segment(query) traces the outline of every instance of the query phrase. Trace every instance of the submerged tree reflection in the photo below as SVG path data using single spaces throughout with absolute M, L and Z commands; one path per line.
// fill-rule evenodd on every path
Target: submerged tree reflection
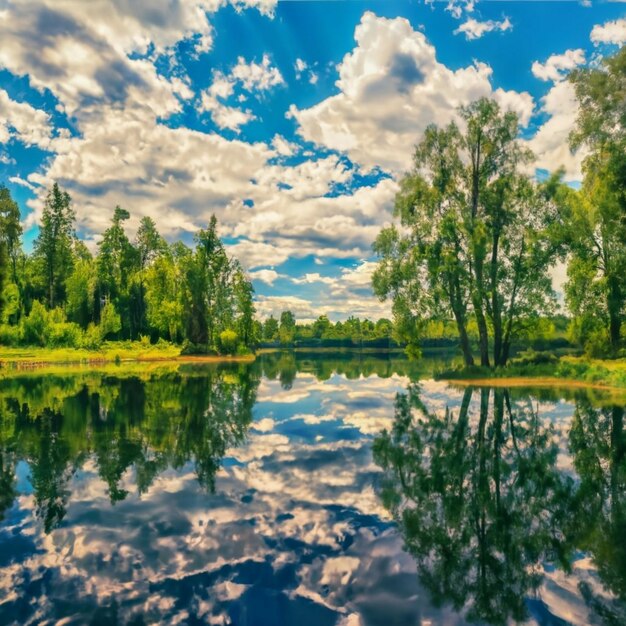
M 581 583 L 580 588 L 585 600 L 606 624 L 626 624 L 626 431 L 624 421 L 624 408 L 620 406 L 596 408 L 586 401 L 579 401 L 574 415 L 569 440 L 575 468 L 581 480 L 573 504 L 576 522 L 572 529 L 578 546 L 592 555 L 600 578 L 615 598 L 599 597 L 590 584 L 586 582 Z
M 13 502 L 15 495 L 15 459 L 28 462 L 37 512 L 47 533 L 58 526 L 64 518 L 71 495 L 71 477 L 83 469 L 87 459 L 93 459 L 98 474 L 107 484 L 109 497 L 112 503 L 125 500 L 132 485 L 140 493 L 145 492 L 159 473 L 168 466 L 179 468 L 193 460 L 197 478 L 203 487 L 214 491 L 216 475 L 227 448 L 241 444 L 251 423 L 258 379 L 250 368 L 206 368 L 198 371 L 172 371 L 152 376 L 120 378 L 103 374 L 63 378 L 29 377 L 5 382 L 0 391 L 0 517 Z
M 419 386 L 411 386 L 407 394 L 398 396 L 393 429 L 377 438 L 374 445 L 375 458 L 386 472 L 383 493 L 384 502 L 399 523 L 407 548 L 416 560 L 420 577 L 438 605 L 448 601 L 458 610 L 464 609 L 468 619 L 503 624 L 511 619 L 520 621 L 527 617 L 526 599 L 541 583 L 541 562 L 550 561 L 568 569 L 569 542 L 562 530 L 567 524 L 574 481 L 557 470 L 556 463 L 558 449 L 552 429 L 543 424 L 531 406 L 513 409 L 507 390 L 467 389 L 457 413 L 447 410 L 441 415 L 430 411 L 421 403 Z M 478 396 L 479 407 L 477 416 L 470 409 L 474 393 Z

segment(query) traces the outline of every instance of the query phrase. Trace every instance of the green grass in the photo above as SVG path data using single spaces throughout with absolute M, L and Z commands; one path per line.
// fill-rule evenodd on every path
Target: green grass
M 29 366 L 34 366 L 54 364 L 82 364 L 115 363 L 141 361 L 162 361 L 171 360 L 197 362 L 214 362 L 232 360 L 254 360 L 254 354 L 243 357 L 197 356 L 181 356 L 181 350 L 180 346 L 163 342 L 154 345 L 139 341 L 117 341 L 115 342 L 106 342 L 98 349 L 91 350 L 80 348 L 8 347 L 0 346 L 0 365 Z
M 516 379 L 523 378 L 536 379 L 557 379 L 565 381 L 573 381 L 590 385 L 626 389 L 626 359 L 604 360 L 570 356 L 563 356 L 550 362 L 518 362 L 512 361 L 509 365 L 499 368 L 490 368 L 475 366 L 437 372 L 435 378 L 443 380 Z

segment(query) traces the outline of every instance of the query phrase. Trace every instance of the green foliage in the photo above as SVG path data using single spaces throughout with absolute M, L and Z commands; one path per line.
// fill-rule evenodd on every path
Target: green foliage
M 34 244 L 34 259 L 37 263 L 37 270 L 40 274 L 42 283 L 45 287 L 45 293 L 41 294 L 47 301 L 49 308 L 53 308 L 65 299 L 65 290 L 66 282 L 72 270 L 73 262 L 72 248 L 75 235 L 74 229 L 75 215 L 69 194 L 61 189 L 55 182 L 45 200 L 40 227 L 39 234 Z
M 551 234 L 559 220 L 558 205 L 554 199 L 556 185 L 554 179 L 540 187 L 522 172 L 522 166 L 531 158 L 518 141 L 518 122 L 514 113 L 502 113 L 495 102 L 482 99 L 460 111 L 467 127 L 462 133 L 453 122 L 445 128 L 429 127 L 415 152 L 414 169 L 402 179 L 395 203 L 395 214 L 403 227 L 402 232 L 394 225 L 382 230 L 373 247 L 380 260 L 373 278 L 374 291 L 381 299 L 392 298 L 396 337 L 416 348 L 428 322 L 438 319 L 454 319 L 466 364 L 473 364 L 470 334 L 473 323 L 477 332 L 481 364 L 490 365 L 489 347 L 491 342 L 494 365 L 503 365 L 509 358 L 512 342 L 525 333 L 532 316 L 552 311 L 553 297 L 548 270 L 562 251 L 561 242 Z
M 99 329 L 102 340 L 103 339 L 109 338 L 119 333 L 122 327 L 120 316 L 115 309 L 115 305 L 111 302 L 107 302 L 101 312 Z
M 219 336 L 219 342 L 220 352 L 224 354 L 232 355 L 236 353 L 239 342 L 239 338 L 236 332 L 230 329 L 226 329 L 221 332 Z
M 572 336 L 593 356 L 615 356 L 623 344 L 622 329 L 626 306 L 626 121 L 624 102 L 626 90 L 626 48 L 622 48 L 618 53 L 603 60 L 601 67 L 591 67 L 572 72 L 570 79 L 573 83 L 579 103 L 577 125 L 570 139 L 573 149 L 584 145 L 589 151 L 583 165 L 584 173 L 583 185 L 579 192 L 571 192 L 568 197 L 570 216 L 568 237 L 571 241 L 571 251 L 566 288 L 567 304 L 574 317 Z

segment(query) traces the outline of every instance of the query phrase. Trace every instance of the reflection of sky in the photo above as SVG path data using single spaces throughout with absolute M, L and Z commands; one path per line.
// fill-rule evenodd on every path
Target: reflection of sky
M 144 495 L 137 495 L 133 470 L 126 473 L 121 483 L 131 494 L 113 507 L 109 502 L 106 484 L 98 476 L 94 462 L 90 458 L 71 479 L 68 512 L 61 526 L 46 536 L 35 517 L 27 466 L 21 462 L 17 469 L 19 497 L 0 526 L 0 587 L 6 596 L 0 602 L 0 623 L 34 623 L 63 620 L 63 624 L 138 620 L 133 623 L 200 623 L 262 625 L 276 624 L 360 626 L 402 624 L 460 625 L 465 622 L 450 610 L 434 608 L 418 583 L 412 558 L 402 551 L 402 542 L 375 494 L 379 470 L 373 463 L 370 446 L 373 436 L 392 424 L 394 394 L 406 386 L 407 380 L 397 376 L 385 379 L 373 377 L 350 380 L 336 374 L 324 382 L 302 373 L 287 390 L 277 381 L 262 379 L 254 412 L 255 419 L 245 445 L 229 450 L 217 478 L 215 495 L 207 494 L 198 484 L 192 463 L 162 472 Z M 556 623 L 555 616 L 574 624 L 586 624 L 587 614 L 575 588 L 579 575 L 594 580 L 587 559 L 576 562 L 576 577 L 549 571 L 539 596 L 529 604 L 535 623 Z M 463 392 L 432 381 L 422 383 L 422 398 L 431 411 L 460 406 Z M 572 405 L 563 401 L 538 405 L 543 416 L 554 421 L 559 435 L 573 413 Z M 473 398 L 472 420 L 478 407 Z

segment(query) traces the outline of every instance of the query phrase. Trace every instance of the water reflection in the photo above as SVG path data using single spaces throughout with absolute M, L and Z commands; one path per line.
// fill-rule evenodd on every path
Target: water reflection
M 563 400 L 553 391 L 461 390 L 423 379 L 437 363 L 413 365 L 396 356 L 263 354 L 254 364 L 219 367 L 146 365 L 72 373 L 8 373 L 0 379 L 0 624 L 72 623 L 199 623 L 251 625 L 304 624 L 348 626 L 423 624 L 454 626 L 474 621 L 502 623 L 529 618 L 537 624 L 587 624 L 592 620 L 621 625 L 624 590 L 624 438 L 621 410 L 584 395 Z
M 407 393 L 397 396 L 393 426 L 374 441 L 374 457 L 385 471 L 382 492 L 384 504 L 391 511 L 403 535 L 406 549 L 415 557 L 420 579 L 437 605 L 449 603 L 470 621 L 504 624 L 534 617 L 540 624 L 543 607 L 535 601 L 545 573 L 559 568 L 569 574 L 576 555 L 583 549 L 591 555 L 604 589 L 591 579 L 578 581 L 580 593 L 596 618 L 608 624 L 626 624 L 624 584 L 626 573 L 624 487 L 625 469 L 623 407 L 594 408 L 587 400 L 578 400 L 568 437 L 578 477 L 558 468 L 559 435 L 552 421 L 546 421 L 532 402 L 513 404 L 508 389 L 466 389 L 458 410 L 430 411 L 422 399 L 419 385 L 410 386 Z
M 132 467 L 134 471 L 134 486 L 138 494 L 144 493 L 158 474 L 168 467 L 179 468 L 192 459 L 198 482 L 209 491 L 214 490 L 216 473 L 227 449 L 242 442 L 250 424 L 259 380 L 250 368 L 228 369 L 205 369 L 201 373 L 161 372 L 154 376 L 121 378 L 96 374 L 72 377 L 40 376 L 15 377 L 4 381 L 0 398 L 2 435 L 0 471 L 2 490 L 1 513 L 12 504 L 15 494 L 15 468 L 18 461 L 27 462 L 29 469 L 29 481 L 34 494 L 37 516 L 42 520 L 45 533 L 55 529 L 65 517 L 70 491 L 68 484 L 88 459 L 93 461 L 97 475 L 106 483 L 108 497 L 113 505 L 129 496 L 129 490 L 121 485 L 124 474 Z

